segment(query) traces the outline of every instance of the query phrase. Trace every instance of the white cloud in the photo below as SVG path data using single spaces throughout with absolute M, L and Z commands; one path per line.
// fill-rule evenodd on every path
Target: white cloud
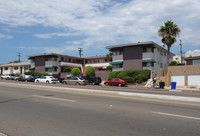
M 13 36 L 2 34 L 0 34 L 0 38 L 5 39 L 12 39 L 13 37 Z
M 131 0 L 127 2 L 122 1 L 104 0 L 53 0 L 44 1 L 38 0 L 0 0 L 0 10 L 1 14 L 0 19 L 0 23 L 7 24 L 17 27 L 18 26 L 25 26 L 40 25 L 57 28 L 61 28 L 67 33 L 53 33 L 37 34 L 34 36 L 41 38 L 51 38 L 55 36 L 60 36 L 64 37 L 71 36 L 81 36 L 85 37 L 75 42 L 71 41 L 66 42 L 76 46 L 80 45 L 86 48 L 93 47 L 100 48 L 104 48 L 105 45 L 110 45 L 124 43 L 129 43 L 141 41 L 154 41 L 162 45 L 160 39 L 157 35 L 157 31 L 164 22 L 168 20 L 172 20 L 179 26 L 182 31 L 180 37 L 186 46 L 189 44 L 193 46 L 199 47 L 200 39 L 199 37 L 200 33 L 200 28 L 199 24 L 200 20 L 200 1 L 198 0 L 159 0 Z
M 36 34 L 33 36 L 40 38 L 49 39 L 56 36 L 58 37 L 62 37 L 75 36 L 80 35 L 77 33 L 47 33 L 45 34 Z
M 195 51 L 190 51 L 186 52 L 185 57 L 189 57 L 192 56 L 192 57 L 196 56 L 200 56 L 200 50 L 193 50 Z

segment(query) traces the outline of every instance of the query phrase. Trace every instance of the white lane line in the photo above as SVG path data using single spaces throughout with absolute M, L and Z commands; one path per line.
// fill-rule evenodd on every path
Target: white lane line
M 167 113 L 159 112 L 153 112 L 151 113 L 162 115 L 170 116 L 182 118 L 191 119 L 196 120 L 200 120 L 200 118 L 188 116 L 180 115 Z
M 0 136 L 8 136 L 4 134 L 0 132 Z
M 73 102 L 77 102 L 75 100 L 65 99 L 53 97 L 49 97 L 37 95 L 33 95 L 31 96 L 41 98 L 50 99 L 62 101 Z

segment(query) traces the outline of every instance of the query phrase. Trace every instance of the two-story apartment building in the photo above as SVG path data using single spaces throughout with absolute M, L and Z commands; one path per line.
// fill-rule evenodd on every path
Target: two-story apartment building
M 44 54 L 28 56 L 31 62 L 31 66 L 30 70 L 33 70 L 37 72 L 43 73 L 47 73 L 56 77 L 61 77 L 61 73 L 64 72 L 66 67 L 70 67 L 72 68 L 77 67 L 75 68 L 80 68 L 80 69 L 83 75 L 84 73 L 86 65 L 87 66 L 93 66 L 96 70 L 99 69 L 103 69 L 110 65 L 111 58 L 107 58 L 106 56 L 100 56 L 84 58 L 76 57 L 72 56 L 64 55 L 54 53 L 50 53 L 48 54 Z
M 17 74 L 22 74 L 22 75 L 29 70 L 30 66 L 30 62 L 19 62 L 21 63 L 16 63 L 4 64 L 0 65 L 0 74 L 14 74 L 19 73 Z
M 151 70 L 152 76 L 153 76 L 159 72 L 159 69 L 166 68 L 167 66 L 166 62 L 167 56 L 167 50 L 154 42 L 150 41 L 151 42 L 140 42 L 136 43 L 119 45 L 113 46 L 106 46 L 106 48 L 113 52 L 112 61 L 110 64 L 113 66 L 113 71 L 125 70 L 134 69 L 147 69 Z M 172 53 L 170 53 L 170 61 L 172 61 L 172 57 L 175 55 Z

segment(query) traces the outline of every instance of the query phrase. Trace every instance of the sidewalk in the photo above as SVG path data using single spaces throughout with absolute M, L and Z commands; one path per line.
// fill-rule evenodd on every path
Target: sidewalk
M 152 88 L 148 88 L 143 85 L 134 85 L 130 84 L 129 86 L 128 84 L 128 88 L 132 88 L 144 90 L 148 90 L 163 91 L 178 92 L 187 92 L 196 93 L 200 93 L 200 87 L 190 87 L 190 88 L 186 86 L 180 87 L 176 87 L 176 89 L 171 89 L 171 86 L 165 86 L 164 89 L 158 89 Z

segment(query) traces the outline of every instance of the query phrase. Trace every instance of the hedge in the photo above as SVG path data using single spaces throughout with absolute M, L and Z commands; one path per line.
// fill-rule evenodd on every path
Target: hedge
M 50 75 L 47 73 L 42 73 L 31 71 L 27 71 L 29 72 L 25 72 L 25 75 L 29 75 L 37 77 L 41 77 L 48 76 Z
M 125 70 L 123 71 L 118 71 L 110 72 L 109 77 L 108 75 L 108 80 L 110 80 L 112 78 L 119 78 L 128 82 L 129 83 L 141 83 L 148 80 L 150 77 L 150 70 Z

